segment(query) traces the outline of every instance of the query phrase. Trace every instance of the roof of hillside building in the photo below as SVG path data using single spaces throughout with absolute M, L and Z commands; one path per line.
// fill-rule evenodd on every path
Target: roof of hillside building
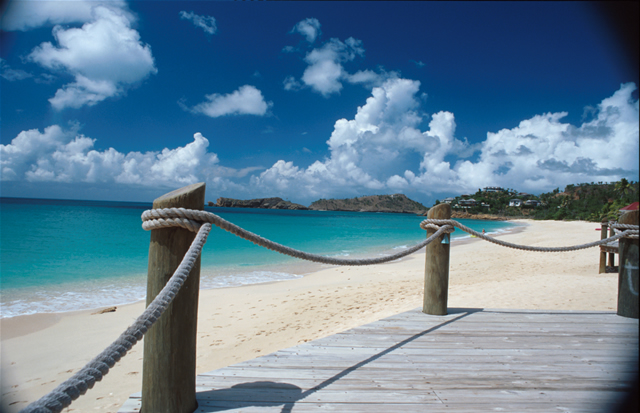
M 635 202 L 631 204 L 620 209 L 620 211 L 634 211 L 639 209 L 640 202 Z

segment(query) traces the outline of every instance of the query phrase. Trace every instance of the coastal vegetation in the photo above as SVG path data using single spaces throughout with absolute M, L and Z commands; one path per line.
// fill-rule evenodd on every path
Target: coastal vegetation
M 562 193 L 558 187 L 550 192 L 535 195 L 516 191 L 515 189 L 491 188 L 479 189 L 476 193 L 458 196 L 441 201 L 436 199 L 436 204 L 443 202 L 451 203 L 453 211 L 458 211 L 466 213 L 470 216 L 481 214 L 497 217 L 512 218 L 521 217 L 534 219 L 553 220 L 582 220 L 600 222 L 604 219 L 616 219 L 620 209 L 634 202 L 638 202 L 638 182 L 629 181 L 623 178 L 619 181 L 610 183 L 596 182 L 567 185 Z

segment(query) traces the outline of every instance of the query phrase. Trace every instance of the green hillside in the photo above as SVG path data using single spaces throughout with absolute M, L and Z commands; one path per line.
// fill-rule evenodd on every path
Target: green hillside
M 479 189 L 476 193 L 472 194 L 457 196 L 450 202 L 454 211 L 458 210 L 468 212 L 472 214 L 488 214 L 506 217 L 523 217 L 535 219 L 558 220 L 583 220 L 599 222 L 603 219 L 615 219 L 620 208 L 638 201 L 639 195 L 639 187 L 638 182 L 623 180 L 610 183 L 585 183 L 574 185 L 567 185 L 563 193 L 557 188 L 551 192 L 538 195 L 520 193 L 513 189 L 504 189 L 488 191 Z M 521 206 L 509 206 L 512 200 L 520 200 Z M 526 205 L 525 201 L 539 201 L 541 205 Z M 474 206 L 464 206 L 471 200 L 476 201 Z M 437 199 L 436 204 L 442 202 Z

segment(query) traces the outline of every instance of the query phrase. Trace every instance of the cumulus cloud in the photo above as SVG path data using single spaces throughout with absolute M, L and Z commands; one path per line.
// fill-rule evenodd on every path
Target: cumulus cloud
M 173 188 L 202 181 L 206 181 L 215 187 L 234 188 L 240 187 L 230 180 L 243 177 L 261 167 L 250 167 L 239 170 L 219 165 L 219 159 L 215 153 L 208 152 L 209 141 L 200 133 L 196 133 L 192 141 L 183 146 L 172 149 L 166 148 L 159 152 L 138 152 L 122 153 L 113 148 L 102 151 L 94 150 L 95 140 L 78 133 L 79 126 L 75 125 L 68 129 L 64 129 L 57 125 L 48 126 L 42 133 L 36 129 L 21 132 L 10 144 L 0 146 L 0 162 L 2 182 L 16 181 L 109 184 L 114 185 Z
M 313 43 L 320 34 L 320 22 L 315 18 L 308 18 L 301 21 L 296 24 L 291 31 L 291 33 L 297 32 L 304 36 L 309 43 Z
M 28 59 L 39 64 L 48 69 L 66 72 L 74 76 L 75 81 L 64 86 L 49 100 L 54 109 L 61 110 L 69 107 L 74 108 L 94 105 L 108 98 L 123 94 L 128 86 L 141 81 L 151 74 L 157 72 L 150 47 L 141 42 L 139 33 L 131 27 L 133 16 L 124 9 L 112 6 L 120 3 L 103 2 L 106 6 L 101 3 L 79 2 L 82 10 L 86 11 L 89 6 L 90 17 L 82 14 L 82 18 L 90 20 L 79 28 L 65 28 L 59 25 L 54 27 L 53 33 L 57 46 L 48 41 L 38 46 L 28 55 Z M 67 10 L 66 2 L 61 2 L 66 4 L 62 9 Z
M 343 42 L 336 38 L 332 38 L 320 46 L 311 50 L 305 55 L 304 60 L 307 65 L 299 81 L 293 76 L 286 77 L 283 83 L 285 90 L 297 91 L 306 87 L 326 97 L 340 92 L 343 87 L 343 82 L 354 84 L 360 84 L 368 88 L 379 86 L 386 80 L 398 76 L 395 72 L 388 73 L 380 69 L 380 74 L 368 69 L 350 73 L 344 68 L 344 64 L 364 55 L 365 51 L 361 40 L 350 37 Z M 306 36 L 309 43 L 314 43 L 320 24 L 316 19 L 307 19 L 298 23 L 292 31 L 297 31 Z M 292 52 L 298 49 L 288 46 L 283 49 L 284 52 Z
M 229 115 L 240 115 L 245 114 L 261 116 L 266 115 L 269 109 L 273 104 L 272 102 L 266 102 L 260 90 L 250 85 L 244 85 L 234 92 L 225 95 L 215 94 L 205 95 L 207 101 L 201 103 L 195 106 L 190 110 L 195 113 L 200 113 L 212 117 L 217 117 Z
M 299 81 L 292 76 L 288 76 L 283 82 L 285 90 L 296 91 L 308 87 L 326 97 L 340 92 L 344 80 L 354 83 L 371 83 L 372 78 L 381 76 L 369 71 L 361 72 L 351 75 L 343 68 L 343 63 L 354 60 L 358 56 L 364 56 L 362 41 L 352 38 L 348 38 L 343 42 L 336 38 L 332 38 L 321 46 L 310 51 L 306 55 L 304 60 L 308 65 Z M 284 51 L 292 51 L 285 47 Z M 297 27 L 305 21 L 298 23 Z M 319 29 L 319 21 L 317 24 Z
M 333 131 L 327 143 L 331 152 L 330 157 L 323 161 L 317 161 L 306 169 L 301 169 L 288 162 L 281 161 L 252 180 L 255 186 L 267 187 L 272 186 L 279 190 L 289 189 L 293 192 L 303 193 L 310 192 L 314 196 L 329 196 L 336 192 L 347 193 L 359 190 L 384 190 L 388 181 L 394 188 L 404 185 L 399 178 L 388 179 L 398 172 L 402 172 L 408 158 L 413 154 L 439 147 L 436 138 L 422 134 L 417 128 L 423 117 L 418 111 L 419 103 L 415 96 L 419 89 L 420 83 L 412 80 L 394 78 L 373 89 L 372 95 L 363 106 L 359 107 L 353 120 L 341 119 L 336 121 Z
M 267 192 L 271 189 L 288 196 L 304 196 L 308 200 L 318 197 L 348 196 L 354 193 L 416 192 L 429 195 L 468 192 L 487 186 L 511 187 L 530 192 L 540 192 L 573 182 L 610 181 L 638 174 L 638 101 L 631 98 L 636 86 L 632 83 L 621 85 L 620 89 L 597 105 L 594 119 L 577 127 L 561 121 L 568 113 L 546 113 L 523 121 L 516 127 L 488 133 L 485 141 L 475 145 L 455 137 L 456 123 L 454 114 L 444 111 L 432 115 L 426 131 L 419 130 L 420 123 L 426 116 L 420 112 L 419 82 L 393 77 L 372 90 L 372 94 L 351 120 L 341 119 L 336 122 L 328 144 L 330 156 L 322 161 L 318 160 L 305 169 L 283 159 L 251 180 L 253 186 Z M 464 159 L 478 153 L 476 161 Z
M 3 26 L 2 29 L 6 31 L 26 31 L 43 26 L 76 23 L 84 23 L 93 20 L 92 13 L 94 7 L 99 6 L 105 6 L 114 9 L 118 9 L 122 13 L 126 14 L 129 19 L 133 21 L 134 17 L 128 10 L 125 0 L 115 0 L 101 1 L 97 0 L 55 1 L 29 0 L 11 1 L 8 6 L 2 22 Z
M 208 16 L 198 15 L 193 12 L 180 11 L 179 15 L 181 19 L 191 21 L 195 27 L 202 29 L 206 34 L 212 35 L 216 33 L 217 29 L 216 21 L 213 16 Z
M 484 181 L 489 184 L 522 188 L 529 191 L 540 191 L 571 182 L 608 181 L 638 174 L 638 101 L 632 100 L 632 93 L 636 88 L 635 83 L 622 84 L 614 94 L 597 105 L 595 118 L 577 127 L 561 121 L 567 116 L 566 112 L 542 114 L 521 122 L 517 127 L 487 134 L 487 139 L 482 143 L 480 160 L 476 163 L 461 162 L 450 171 L 456 174 L 459 187 L 469 181 L 468 190 Z
M 302 77 L 302 82 L 325 97 L 331 94 L 340 92 L 342 88 L 341 79 L 347 75 L 341 63 L 352 60 L 357 56 L 362 56 L 364 52 L 361 41 L 349 37 L 344 43 L 337 39 L 331 39 L 322 46 L 309 52 L 305 58 L 305 62 L 309 65 L 305 70 Z

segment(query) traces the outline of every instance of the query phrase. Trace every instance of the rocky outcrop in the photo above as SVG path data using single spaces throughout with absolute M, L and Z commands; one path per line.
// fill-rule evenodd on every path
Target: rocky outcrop
M 419 203 L 410 199 L 402 194 L 395 194 L 393 195 L 384 195 L 366 196 L 347 199 L 323 199 L 313 202 L 308 208 L 312 210 L 341 211 L 376 212 L 408 213 L 421 214 L 427 211 L 426 207 Z
M 276 209 L 303 210 L 307 210 L 308 208 L 302 205 L 283 200 L 284 199 L 277 197 L 242 200 L 221 197 L 217 199 L 215 206 L 222 207 L 249 208 Z

